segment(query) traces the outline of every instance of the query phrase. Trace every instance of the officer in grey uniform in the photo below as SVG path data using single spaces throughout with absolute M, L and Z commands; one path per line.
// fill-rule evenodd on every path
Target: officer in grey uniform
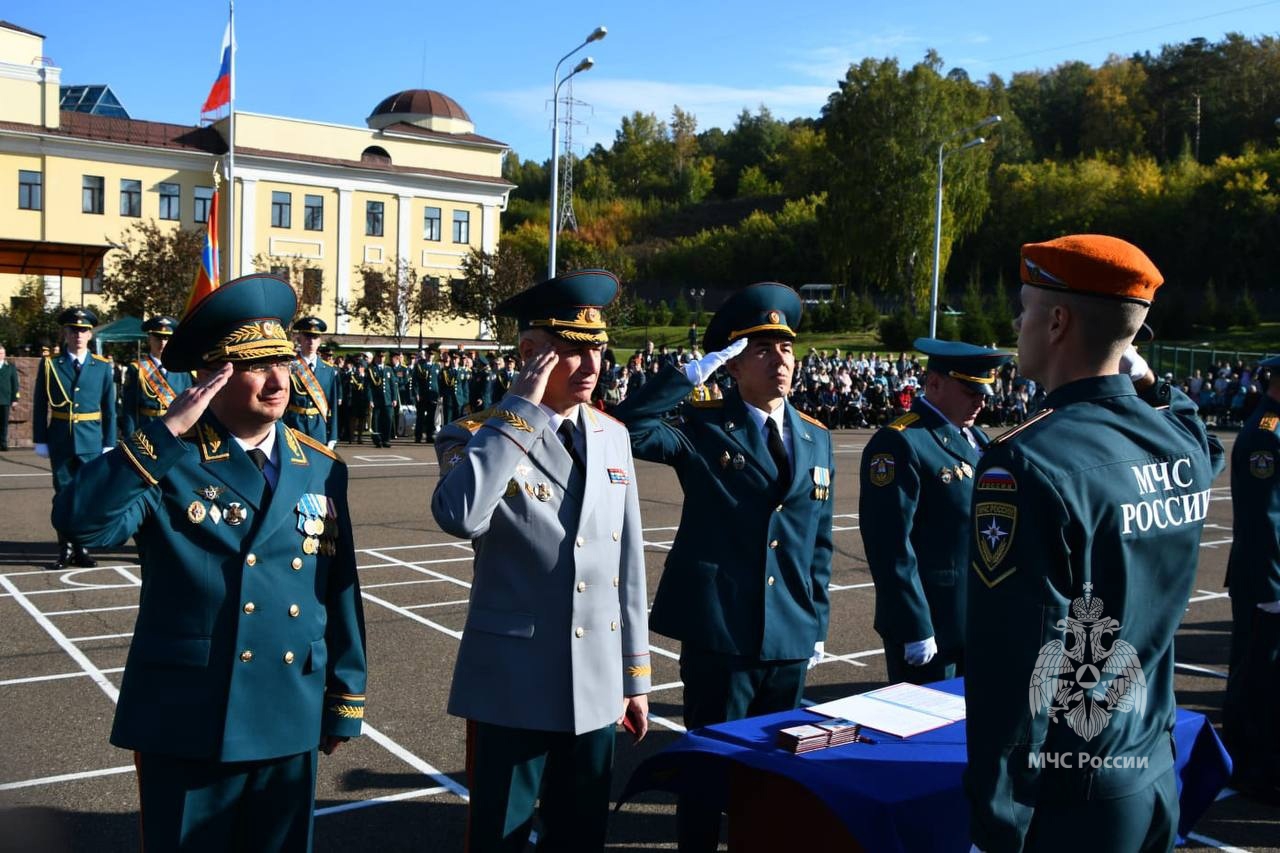
M 468 851 L 523 851 L 529 835 L 536 801 L 541 798 L 539 847 L 559 851 L 599 851 L 605 840 L 616 724 L 622 722 L 638 740 L 647 730 L 647 694 L 650 684 L 646 587 L 641 521 L 630 442 L 625 427 L 589 406 L 607 337 L 600 309 L 616 296 L 617 279 L 605 271 L 586 269 L 543 282 L 501 303 L 497 313 L 518 318 L 524 367 L 501 404 L 445 426 L 435 438 L 442 473 L 431 501 L 433 517 L 445 532 L 472 540 L 476 556 L 470 605 L 452 682 L 448 712 L 468 720 Z

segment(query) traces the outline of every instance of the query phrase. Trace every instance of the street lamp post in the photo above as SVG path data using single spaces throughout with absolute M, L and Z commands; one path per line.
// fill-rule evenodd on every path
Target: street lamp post
M 969 135 L 982 128 L 1002 122 L 1001 116 L 993 114 L 971 127 L 954 133 L 938 147 L 935 216 L 934 254 L 929 320 L 929 338 L 936 338 L 940 271 L 940 251 L 944 160 L 951 154 L 985 144 L 987 139 L 981 136 L 971 139 L 957 148 L 946 150 L 947 142 L 959 135 Z
M 556 277 L 556 245 L 559 222 L 558 209 L 558 92 L 561 85 L 575 75 L 590 69 L 594 64 L 594 60 L 590 57 L 583 58 L 563 80 L 558 75 L 564 61 L 590 43 L 603 39 L 607 34 L 607 28 L 600 25 L 583 42 L 567 53 L 557 62 L 553 75 L 553 107 L 550 206 L 548 279 Z

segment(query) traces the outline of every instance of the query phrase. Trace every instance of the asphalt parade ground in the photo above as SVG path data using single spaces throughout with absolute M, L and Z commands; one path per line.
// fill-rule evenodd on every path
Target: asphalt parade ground
M 319 761 L 315 842 L 316 851 L 452 851 L 461 849 L 466 805 L 463 722 L 444 713 L 457 645 L 464 624 L 472 569 L 470 544 L 444 535 L 431 520 L 428 503 L 438 475 L 433 448 L 400 439 L 389 449 L 342 445 L 338 448 L 351 468 L 350 495 L 367 627 L 370 669 L 365 735 Z M 140 570 L 132 547 L 99 555 L 99 568 L 49 571 L 56 547 L 48 519 L 52 489 L 47 464 L 28 449 L 0 455 L 0 781 L 0 851 L 136 851 L 137 795 L 131 754 L 108 745 L 108 735 L 137 608 Z M 835 559 L 827 656 L 809 675 L 806 700 L 822 701 L 884 685 L 886 679 L 881 643 L 872 628 L 874 594 L 858 527 L 858 464 L 869 430 L 836 432 Z M 1227 472 L 1214 483 L 1197 578 L 1176 643 L 1178 703 L 1220 721 L 1228 655 L 1230 608 L 1222 583 L 1232 536 Z M 683 731 L 676 641 L 651 635 L 654 668 L 650 735 L 637 747 L 619 737 L 614 795 L 639 761 L 669 745 Z M 1188 849 L 1276 849 L 1280 844 L 1280 808 L 1262 806 L 1227 791 L 1202 819 Z M 641 462 L 637 465 L 651 599 L 680 516 L 682 493 L 671 469 Z M 610 820 L 610 850 L 675 849 L 674 797 L 654 792 L 628 804 Z M 713 537 L 742 535 L 728 517 L 702 535 Z M 1220 436 L 1228 449 L 1234 434 Z

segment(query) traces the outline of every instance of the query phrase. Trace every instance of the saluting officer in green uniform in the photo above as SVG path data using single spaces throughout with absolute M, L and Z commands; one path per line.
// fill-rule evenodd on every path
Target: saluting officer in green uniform
M 1241 792 L 1274 805 L 1280 805 L 1280 730 L 1275 723 L 1280 702 L 1280 472 L 1280 357 L 1272 357 L 1259 365 L 1272 371 L 1263 399 L 1239 432 L 1231 452 L 1231 487 L 1233 518 L 1233 537 L 1228 566 L 1228 584 L 1232 601 L 1233 625 L 1229 676 L 1223 719 L 1223 735 L 1234 762 L 1233 783 Z
M 177 325 L 176 318 L 158 315 L 142 323 L 142 330 L 148 334 L 148 353 L 129 366 L 125 379 L 120 417 L 122 434 L 128 435 L 153 420 L 163 416 L 176 396 L 193 384 L 191 373 L 179 372 L 170 373 L 162 364 L 163 351 Z
M 1112 236 L 1082 235 L 1022 247 L 1022 310 L 1017 323 L 1019 370 L 1048 390 L 1043 407 L 1033 418 L 993 441 L 976 470 L 965 655 L 968 759 L 967 782 L 973 843 L 983 851 L 1128 851 L 1172 849 L 1178 816 L 1172 732 L 1175 719 L 1173 639 L 1192 588 L 1213 478 L 1222 466 L 1221 445 L 1208 436 L 1192 402 L 1165 383 L 1157 383 L 1131 345 L 1163 277 L 1141 250 Z
M 50 459 L 55 496 L 69 485 L 83 464 L 112 449 L 116 440 L 116 400 L 113 368 L 109 360 L 87 351 L 97 317 L 85 308 L 73 307 L 59 315 L 65 347 L 61 355 L 43 358 L 37 373 L 33 398 L 33 439 L 36 455 Z M 89 569 L 97 564 L 80 541 L 59 532 L 59 551 L 53 568 L 62 569 L 72 564 Z
M 831 571 L 834 464 L 830 435 L 823 423 L 799 413 L 787 400 L 795 365 L 792 344 L 801 313 L 800 296 L 785 284 L 763 283 L 741 289 L 720 308 L 707 327 L 702 360 L 668 366 L 615 409 L 616 416 L 628 425 L 636 457 L 674 466 L 685 493 L 681 521 L 656 594 L 649 621 L 654 631 L 681 641 L 680 673 L 684 686 L 684 724 L 690 728 L 798 707 L 810 658 L 820 657 L 828 626 L 828 583 Z M 694 797 L 681 797 L 677 816 L 681 850 L 714 850 L 719 836 L 719 815 Z M 683 404 L 695 386 L 706 382 L 722 364 L 737 383 L 721 400 Z M 680 406 L 678 422 L 669 424 L 662 416 Z M 731 533 L 708 535 L 728 523 Z
M 351 361 L 351 372 L 347 379 L 347 391 L 349 414 L 349 440 L 357 444 L 363 444 L 365 432 L 370 429 L 373 403 L 372 391 L 366 359 L 362 356 L 354 356 Z
M 371 428 L 375 446 L 390 447 L 390 440 L 395 433 L 396 413 L 399 406 L 399 386 L 398 379 L 393 369 L 385 363 L 385 355 L 380 351 L 375 354 L 374 362 L 368 367 L 368 384 L 372 405 L 372 419 Z
M 539 849 L 585 853 L 604 849 L 617 721 L 624 719 L 638 741 L 647 729 L 647 695 L 651 681 L 643 539 L 637 484 L 627 429 L 589 405 L 608 331 L 600 310 L 616 296 L 618 279 L 604 270 L 583 270 L 544 281 L 506 300 L 495 311 L 518 319 L 526 367 L 501 405 L 444 426 L 435 445 L 442 472 L 431 501 L 432 514 L 444 532 L 474 541 L 475 577 L 449 699 L 449 713 L 468 719 L 467 768 L 471 787 L 467 836 L 469 853 L 525 850 L 541 788 Z
M 397 382 L 395 411 L 392 420 L 392 434 L 396 437 L 403 437 L 400 427 L 400 414 L 406 406 L 414 406 L 413 376 L 410 368 L 403 364 L 403 354 L 397 351 L 390 354 L 391 364 L 389 370 L 394 374 Z
M 441 386 L 440 382 L 441 366 L 435 362 L 436 350 L 429 350 L 420 354 L 413 370 L 413 382 L 416 395 L 417 415 L 415 423 L 415 443 L 422 443 L 425 437 L 426 443 L 434 443 L 436 430 L 436 416 L 439 403 Z
M 134 536 L 143 559 L 140 603 L 111 736 L 112 744 L 134 751 L 140 797 L 141 847 L 150 853 L 182 850 L 299 853 L 310 850 L 318 748 L 328 754 L 362 729 L 366 672 L 364 629 L 348 505 L 346 467 L 326 446 L 280 422 L 289 401 L 291 346 L 285 330 L 297 303 L 291 287 L 272 276 L 251 276 L 225 283 L 191 307 L 163 353 L 170 372 L 197 370 L 197 384 L 176 399 L 165 415 L 123 438 L 114 451 L 86 465 L 55 501 L 54 524 L 76 541 L 115 546 Z
M 339 375 L 337 369 L 321 358 L 318 352 L 320 337 L 327 329 L 327 324 L 319 317 L 305 316 L 297 320 L 292 327 L 298 357 L 290 364 L 291 384 L 291 398 L 284 417 L 286 425 L 305 433 L 331 449 L 335 447 L 338 439 Z
M 963 675 L 964 617 L 973 473 L 989 439 L 975 421 L 991 391 L 996 370 L 1012 357 L 993 349 L 962 343 L 920 338 L 913 347 L 929 357 L 924 394 L 916 397 L 909 412 L 875 433 L 861 456 L 859 525 L 876 592 L 875 628 L 884 641 L 889 681 L 921 684 Z

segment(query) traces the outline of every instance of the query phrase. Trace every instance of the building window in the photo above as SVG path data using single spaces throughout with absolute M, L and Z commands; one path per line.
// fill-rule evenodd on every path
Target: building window
M 278 265 L 272 265 L 269 271 L 271 275 L 282 279 L 289 283 L 291 279 L 290 269 L 288 266 Z
M 453 211 L 453 243 L 469 243 L 469 211 Z
M 272 227 L 285 228 L 291 228 L 291 192 L 272 191 L 271 222 Z
M 101 295 L 102 291 L 102 272 L 101 266 L 92 278 L 82 278 L 82 293 L 86 295 L 95 294 Z
M 82 213 L 103 214 L 104 178 L 100 176 L 91 176 L 85 175 L 82 180 Z
M 314 268 L 304 268 L 302 278 L 302 290 L 300 302 L 305 305 L 321 305 L 323 297 L 323 270 Z
M 319 195 L 304 195 L 304 230 L 322 231 L 324 216 L 324 198 Z
M 194 188 L 194 205 L 193 209 L 194 221 L 198 223 L 206 223 L 208 222 L 214 191 L 213 187 L 204 187 L 198 186 Z
M 19 196 L 18 205 L 19 209 L 34 210 L 42 210 L 42 173 L 35 171 L 19 170 Z
M 384 230 L 384 202 L 368 201 L 366 211 L 366 235 L 379 237 L 383 236 Z
M 438 207 L 426 207 L 424 218 L 424 239 L 430 241 L 440 241 L 442 238 L 442 224 L 441 209 Z
M 180 198 L 181 186 L 177 183 L 162 182 L 158 185 L 159 195 L 159 218 L 163 220 L 180 220 Z
M 132 179 L 121 179 L 120 186 L 120 215 L 124 217 L 141 217 L 141 181 Z

